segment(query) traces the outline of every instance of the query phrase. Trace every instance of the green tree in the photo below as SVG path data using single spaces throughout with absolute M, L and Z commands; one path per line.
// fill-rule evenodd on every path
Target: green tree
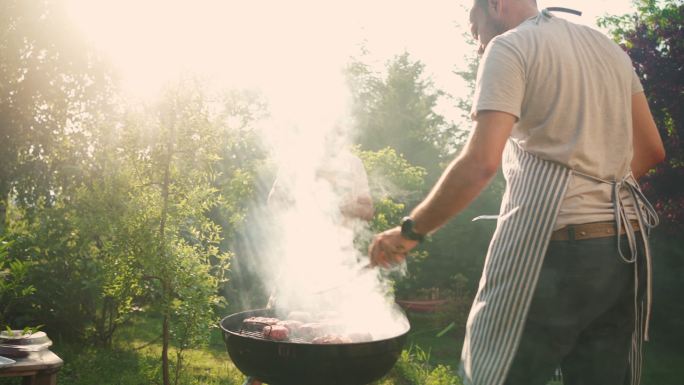
M 412 165 L 402 156 L 393 149 L 388 147 L 377 151 L 357 151 L 364 164 L 368 174 L 371 193 L 375 210 L 375 214 L 371 224 L 371 231 L 380 232 L 395 226 L 405 216 L 408 202 L 415 201 L 416 197 L 424 188 L 426 172 L 424 168 Z M 424 261 L 428 256 L 425 250 L 411 252 L 410 259 L 411 268 L 407 270 L 402 278 L 395 281 L 394 287 L 399 296 L 416 289 L 420 281 L 424 276 L 422 267 Z
M 386 75 L 382 77 L 372 71 L 370 67 L 359 60 L 353 61 L 347 68 L 348 80 L 353 99 L 352 113 L 359 135 L 358 141 L 362 149 L 376 151 L 390 146 L 412 164 L 425 168 L 429 174 L 428 180 L 435 180 L 440 173 L 441 163 L 457 139 L 458 128 L 436 112 L 435 108 L 440 98 L 447 96 L 444 92 L 435 88 L 431 80 L 423 75 L 425 66 L 419 61 L 413 61 L 407 52 L 396 57 L 386 65 Z
M 684 3 L 680 0 L 640 0 L 635 2 L 637 10 L 635 14 L 607 17 L 600 21 L 600 25 L 610 28 L 614 39 L 621 44 L 632 59 L 643 86 L 667 153 L 667 161 L 662 163 L 641 181 L 646 193 L 655 198 L 655 205 L 662 218 L 668 225 L 670 231 L 679 234 L 684 228 L 684 196 L 681 182 L 684 178 L 684 110 L 681 106 L 681 101 L 684 94 L 684 69 L 681 65 L 684 61 Z
M 652 238 L 653 251 L 654 297 L 652 338 L 660 350 L 664 346 L 669 347 L 668 360 L 681 357 L 679 348 L 684 341 L 682 330 L 684 322 L 684 307 L 677 290 L 684 278 L 684 262 L 681 257 L 683 245 L 679 236 L 684 228 L 684 161 L 684 110 L 681 105 L 684 94 L 684 5 L 681 0 L 635 0 L 636 12 L 626 15 L 606 17 L 600 21 L 602 26 L 609 27 L 615 40 L 622 45 L 631 58 L 642 84 L 652 112 L 667 152 L 667 159 L 639 181 L 645 193 L 655 205 L 661 220 L 661 225 L 654 232 Z M 680 368 L 655 365 L 647 371 L 647 375 L 667 377 L 672 381 L 683 376 Z
M 416 195 L 420 193 L 423 189 L 426 172 L 422 167 L 412 165 L 402 156 L 393 149 L 388 147 L 377 151 L 357 151 L 363 162 L 369 178 L 369 185 L 373 199 L 376 213 L 371 227 L 375 231 L 383 231 L 396 225 L 404 214 L 406 203 L 415 200 Z
M 7 327 L 11 327 L 7 321 L 6 317 L 12 307 L 17 301 L 27 297 L 34 293 L 35 289 L 27 280 L 29 264 L 21 260 L 10 257 L 8 251 L 10 243 L 0 238 L 0 305 L 0 326 L 3 330 Z
M 0 206 L 0 234 L 4 231 L 8 206 L 12 199 L 30 209 L 39 199 L 48 206 L 58 193 L 81 180 L 80 170 L 87 169 L 91 163 L 92 150 L 98 136 L 92 129 L 104 126 L 95 124 L 102 116 L 102 112 L 112 99 L 110 91 L 111 83 L 107 70 L 69 24 L 62 1 L 30 1 L 8 0 L 0 3 L 0 143 Z
M 407 214 L 424 197 L 447 163 L 456 155 L 465 141 L 468 131 L 446 120 L 434 111 L 438 98 L 448 96 L 446 92 L 434 89 L 431 81 L 423 75 L 424 67 L 421 62 L 412 62 L 406 52 L 387 64 L 387 76 L 383 78 L 372 72 L 369 66 L 358 60 L 352 61 L 348 68 L 349 80 L 354 101 L 353 118 L 359 125 L 361 150 L 384 148 L 377 151 L 370 151 L 363 157 L 368 169 L 377 214 L 372 228 L 376 231 L 381 231 L 398 224 L 401 217 Z M 485 214 L 494 215 L 498 213 L 504 186 L 503 178 L 500 174 L 466 210 L 431 237 L 409 261 L 409 274 L 400 284 L 401 294 L 416 295 L 418 290 L 436 287 L 447 289 L 454 286 L 454 276 L 465 277 L 469 292 L 474 292 L 494 225 L 493 221 L 471 222 L 472 218 Z M 465 67 L 454 71 L 465 80 L 471 95 L 474 89 L 478 60 L 474 47 Z M 455 101 L 466 119 L 470 118 L 470 95 Z M 420 183 L 411 182 L 417 168 L 424 172 Z M 370 153 L 379 160 L 369 159 Z M 398 182 L 403 188 L 393 188 Z M 393 193 L 383 195 L 385 190 Z
M 130 197 L 135 208 L 127 219 L 134 230 L 127 239 L 134 249 L 134 264 L 143 274 L 146 301 L 161 318 L 162 352 L 162 383 L 166 385 L 172 383 L 169 356 L 172 341 L 176 342 L 175 382 L 179 381 L 184 349 L 206 341 L 209 331 L 216 321 L 213 315 L 213 306 L 219 302 L 217 291 L 228 265 L 229 255 L 219 250 L 221 227 L 206 217 L 211 209 L 221 204 L 222 197 L 212 183 L 216 176 L 213 167 L 219 159 L 220 128 L 216 123 L 202 87 L 193 79 L 185 79 L 177 85 L 169 87 L 161 102 L 150 112 L 126 126 L 126 161 L 133 170 L 133 185 Z
M 27 273 L 36 290 L 31 302 L 14 307 L 8 316 L 15 320 L 45 323 L 50 331 L 72 337 L 86 335 L 85 331 L 98 316 L 99 290 L 102 286 L 101 267 L 109 265 L 89 249 L 92 239 L 84 240 L 81 230 L 92 235 L 91 228 L 77 226 L 79 214 L 74 203 L 83 199 L 83 189 L 105 164 L 99 157 L 113 136 L 116 107 L 120 105 L 109 71 L 71 25 L 62 0 L 31 2 L 8 0 L 0 4 L 0 140 L 4 144 L 0 149 L 0 231 L 14 241 L 10 251 L 17 259 L 33 266 Z

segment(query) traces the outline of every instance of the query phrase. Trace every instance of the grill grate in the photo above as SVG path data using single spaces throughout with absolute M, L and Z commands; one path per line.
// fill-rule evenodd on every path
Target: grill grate
M 304 343 L 311 343 L 311 341 L 298 337 L 293 336 L 289 335 L 287 339 L 283 340 L 275 340 L 264 337 L 264 335 L 262 331 L 253 330 L 249 330 L 244 328 L 240 328 L 237 332 L 242 335 L 261 340 L 270 341 L 281 342 Z M 264 324 L 264 327 L 269 326 L 268 324 Z

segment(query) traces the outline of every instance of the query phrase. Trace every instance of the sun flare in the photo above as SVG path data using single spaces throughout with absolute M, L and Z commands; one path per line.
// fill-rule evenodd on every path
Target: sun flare
M 346 92 L 341 72 L 352 56 L 359 56 L 362 47 L 370 53 L 365 59 L 380 70 L 388 59 L 406 51 L 426 65 L 426 73 L 435 81 L 435 85 L 458 97 L 467 96 L 468 90 L 454 70 L 465 68 L 467 55 L 474 49 L 464 41 L 463 34 L 467 32 L 467 10 L 472 0 L 433 0 L 426 4 L 385 0 L 371 1 L 351 0 L 343 2 L 324 2 L 309 0 L 276 1 L 160 0 L 121 0 L 117 1 L 89 0 L 66 0 L 69 14 L 75 24 L 95 47 L 112 62 L 128 95 L 133 98 L 153 99 L 163 84 L 185 72 L 200 74 L 210 79 L 212 84 L 228 88 L 258 88 L 269 100 L 272 108 L 292 118 L 303 114 L 301 110 L 315 104 L 322 114 L 330 116 L 343 113 L 346 101 Z M 597 15 L 630 11 L 630 0 L 540 1 L 539 6 L 566 6 L 584 11 L 584 16 L 573 20 L 591 24 Z M 460 114 L 447 109 L 444 113 L 457 119 Z

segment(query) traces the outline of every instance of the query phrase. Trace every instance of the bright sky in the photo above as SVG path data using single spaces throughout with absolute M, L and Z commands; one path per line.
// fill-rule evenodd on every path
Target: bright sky
M 121 74 L 126 88 L 132 95 L 144 98 L 152 97 L 163 83 L 184 69 L 204 73 L 219 85 L 258 87 L 273 101 L 280 101 L 282 110 L 292 110 L 294 104 L 310 107 L 314 103 L 331 115 L 340 110 L 345 98 L 339 70 L 350 57 L 359 53 L 359 46 L 363 41 L 377 65 L 406 50 L 426 65 L 426 73 L 432 77 L 439 88 L 456 95 L 464 94 L 463 84 L 452 70 L 464 67 L 464 57 L 472 51 L 463 41 L 462 34 L 467 31 L 467 10 L 472 0 L 429 0 L 425 1 L 381 0 L 350 0 L 333 2 L 316 0 L 265 1 L 199 0 L 68 0 L 70 13 L 75 22 L 101 51 L 110 58 Z M 564 6 L 584 11 L 583 17 L 563 14 L 557 15 L 593 26 L 596 17 L 605 14 L 622 14 L 632 10 L 631 0 L 539 0 L 539 6 Z

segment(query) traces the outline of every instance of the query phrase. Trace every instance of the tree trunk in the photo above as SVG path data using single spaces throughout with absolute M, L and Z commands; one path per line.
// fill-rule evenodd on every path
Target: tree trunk
M 4 236 L 5 232 L 6 232 L 7 222 L 7 209 L 10 201 L 9 194 L 3 194 L 2 199 L 0 199 L 0 237 Z
M 163 385 L 171 385 L 169 371 L 169 359 L 168 354 L 170 339 L 170 318 L 168 309 L 172 300 L 172 288 L 169 286 L 171 281 L 170 273 L 166 267 L 166 251 L 165 234 L 169 203 L 170 171 L 173 154 L 174 127 L 173 112 L 170 112 L 171 119 L 169 123 L 170 125 L 170 132 L 167 144 L 163 179 L 161 187 L 162 209 L 160 219 L 159 235 L 160 237 L 160 257 L 162 262 L 161 281 L 162 286 L 163 316 L 162 345 L 162 367 Z
M 162 344 L 162 367 L 163 385 L 170 385 L 169 366 L 169 359 L 168 355 L 169 345 L 169 317 L 166 313 L 163 318 Z
M 176 365 L 175 372 L 174 385 L 178 385 L 178 382 L 182 365 L 183 354 L 182 347 L 177 348 L 176 359 Z

